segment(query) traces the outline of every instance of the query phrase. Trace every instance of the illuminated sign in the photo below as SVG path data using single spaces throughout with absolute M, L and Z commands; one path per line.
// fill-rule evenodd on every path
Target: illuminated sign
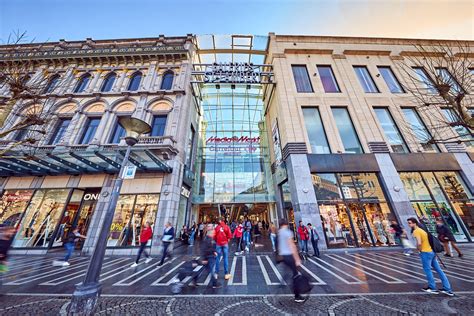
M 226 137 L 218 138 L 220 137 L 210 136 L 206 141 L 206 143 L 255 143 L 259 143 L 260 141 L 260 137 L 253 137 L 243 136 L 239 137 L 235 136 L 231 137 Z

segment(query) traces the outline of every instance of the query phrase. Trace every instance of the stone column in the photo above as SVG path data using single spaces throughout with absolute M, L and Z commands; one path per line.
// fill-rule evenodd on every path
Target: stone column
M 74 83 L 73 82 L 75 77 L 73 73 L 73 68 L 71 67 L 69 67 L 63 76 L 62 82 L 60 85 L 60 92 L 59 90 L 58 94 L 64 94 L 70 92 L 72 92 L 73 89 L 70 87 L 74 85 Z
M 152 62 L 150 66 L 146 73 L 146 75 L 144 78 L 142 83 L 141 84 L 139 89 L 142 90 L 148 91 L 152 91 L 152 85 L 155 80 L 156 76 L 156 62 Z
M 105 143 L 105 137 L 107 137 L 107 131 L 113 130 L 113 127 L 109 125 L 111 124 L 109 119 L 111 115 L 111 114 L 110 110 L 106 109 L 103 114 L 101 118 L 101 120 L 93 138 L 91 142 L 91 145 L 98 145 L 102 143 Z
M 387 198 L 398 220 L 400 225 L 404 227 L 408 233 L 411 233 L 407 224 L 407 219 L 411 217 L 418 218 L 411 204 L 409 197 L 404 188 L 404 186 L 389 154 L 384 153 L 382 154 L 375 154 L 380 170 L 380 178 L 381 184 L 384 189 Z
M 125 79 L 128 73 L 129 72 L 125 70 L 121 72 L 119 78 L 114 84 L 112 91 L 117 92 L 119 91 L 123 91 L 127 88 L 123 86 L 127 83 Z
M 184 168 L 182 163 L 175 159 L 167 162 L 169 166 L 173 168 L 173 173 L 165 174 L 161 190 L 160 199 L 156 216 L 152 242 L 151 253 L 155 255 L 161 255 L 161 248 L 162 244 L 161 239 L 163 232 L 165 223 L 169 221 L 173 226 L 175 230 L 175 234 L 177 235 L 179 230 L 176 226 L 178 214 L 182 180 L 183 172 Z
M 454 155 L 461 168 L 462 173 L 464 181 L 469 188 L 471 192 L 474 192 L 474 163 L 470 158 L 468 153 L 454 153 Z
M 288 181 L 290 188 L 292 205 L 294 210 L 295 223 L 296 227 L 301 219 L 304 224 L 311 223 L 316 228 L 321 240 L 324 240 L 324 234 L 318 205 L 312 182 L 311 174 L 306 154 L 297 153 L 295 154 L 289 154 L 285 161 L 288 174 Z M 318 245 L 320 250 L 326 250 L 327 246 L 325 242 L 320 242 Z
M 100 78 L 101 74 L 101 72 L 97 71 L 93 74 L 93 76 L 92 80 L 86 90 L 87 93 L 96 92 L 99 90 L 98 82 Z

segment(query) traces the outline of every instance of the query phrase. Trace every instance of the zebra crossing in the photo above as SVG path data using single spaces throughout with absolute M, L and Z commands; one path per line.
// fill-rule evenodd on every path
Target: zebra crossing
M 348 253 L 338 252 L 326 253 L 321 258 L 311 257 L 304 261 L 299 271 L 309 278 L 314 287 L 313 291 L 330 292 L 342 292 L 375 289 L 397 291 L 418 289 L 427 282 L 417 254 L 407 258 L 401 252 L 377 251 Z M 15 257 L 10 260 L 10 271 L 3 276 L 1 292 L 22 293 L 71 293 L 76 285 L 80 283 L 85 276 L 89 262 L 89 257 L 77 257 L 70 260 L 71 266 L 67 267 L 52 266 L 53 257 Z M 174 281 L 181 268 L 183 268 L 190 257 L 176 256 L 160 265 L 158 259 L 146 264 L 143 259 L 137 267 L 131 267 L 134 257 L 106 257 L 102 268 L 101 281 L 104 293 L 169 294 L 169 287 Z M 259 253 L 245 256 L 230 256 L 229 260 L 230 280 L 219 279 L 224 284 L 223 292 L 232 289 L 233 293 L 260 294 L 289 290 L 285 285 L 291 284 L 291 275 L 283 264 L 276 264 L 271 254 Z M 474 255 L 469 252 L 462 258 L 441 258 L 446 266 L 444 270 L 456 290 L 474 290 Z M 197 280 L 199 293 L 208 294 L 211 275 L 203 272 Z M 221 269 L 221 279 L 224 274 Z

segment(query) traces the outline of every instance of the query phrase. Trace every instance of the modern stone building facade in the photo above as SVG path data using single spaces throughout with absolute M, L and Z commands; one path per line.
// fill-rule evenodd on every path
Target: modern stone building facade
M 129 255 L 135 251 L 141 227 L 147 220 L 155 226 L 151 250 L 157 252 L 162 228 L 167 220 L 179 229 L 183 224 L 212 220 L 223 213 L 235 220 L 248 216 L 253 220 L 275 221 L 287 217 L 294 229 L 300 220 L 314 224 L 325 239 L 320 248 L 391 246 L 396 244 L 391 226 L 393 220 L 404 225 L 407 218 L 417 216 L 432 230 L 436 219 L 442 219 L 453 231 L 459 242 L 471 242 L 474 237 L 474 183 L 473 148 L 459 144 L 433 147 L 423 143 L 413 127 L 424 128 L 427 112 L 417 113 L 413 99 L 403 87 L 411 83 L 396 63 L 414 52 L 413 44 L 430 45 L 430 40 L 416 40 L 306 36 L 288 36 L 271 34 L 267 37 L 234 35 L 230 36 L 193 36 L 116 40 L 61 41 L 39 45 L 22 45 L 11 54 L 12 47 L 0 46 L 0 63 L 26 58 L 38 61 L 30 79 L 45 76 L 50 84 L 45 93 L 48 121 L 45 127 L 47 132 L 35 146 L 19 147 L 0 159 L 0 222 L 19 226 L 19 231 L 14 243 L 14 252 L 43 253 L 61 246 L 61 236 L 72 226 L 81 226 L 88 237 L 81 246 L 84 253 L 90 253 L 100 230 L 113 183 L 126 147 L 118 120 L 120 116 L 133 116 L 148 122 L 153 128 L 152 134 L 143 136 L 133 150 L 131 163 L 137 167 L 136 178 L 124 182 L 109 236 L 108 253 Z M 34 103 L 17 104 L 5 128 L 14 124 L 21 114 L 31 110 Z M 20 130 L 1 140 L 2 149 L 26 135 Z M 8 88 L 3 86 L 0 95 L 8 96 Z M 472 100 L 471 87 L 466 87 L 468 99 Z

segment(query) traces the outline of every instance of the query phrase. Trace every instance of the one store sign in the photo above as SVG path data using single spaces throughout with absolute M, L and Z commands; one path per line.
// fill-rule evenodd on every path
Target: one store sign
M 214 64 L 207 66 L 204 75 L 204 82 L 207 83 L 261 83 L 261 74 L 259 70 L 260 66 L 255 65 L 247 63 L 214 63 Z
M 135 166 L 125 166 L 123 175 L 123 179 L 134 179 L 137 167 Z

